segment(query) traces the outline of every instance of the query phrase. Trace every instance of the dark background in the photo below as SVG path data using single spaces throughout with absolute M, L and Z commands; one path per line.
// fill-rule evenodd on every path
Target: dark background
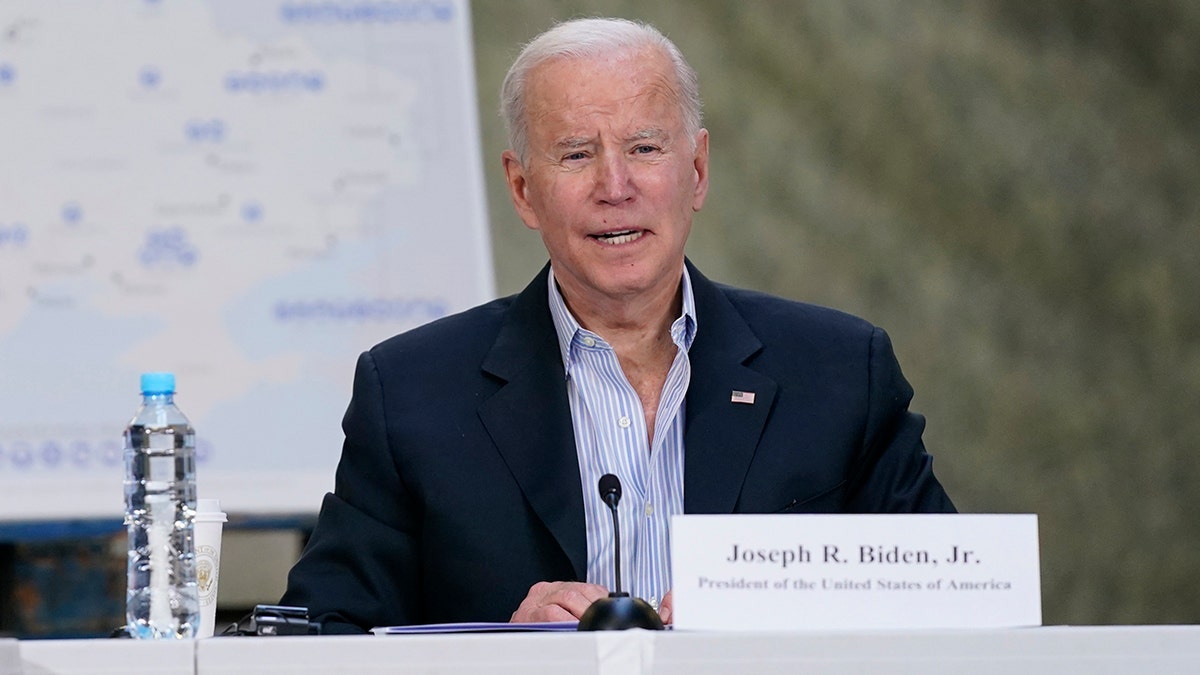
M 1040 517 L 1045 624 L 1200 623 L 1200 301 L 1200 196 L 1200 114 L 1200 3 L 1181 1 L 985 1 L 973 2 L 680 0 L 630 1 L 474 0 L 473 15 L 486 174 L 499 290 L 518 291 L 546 259 L 539 239 L 516 219 L 503 186 L 499 157 L 505 142 L 496 111 L 499 83 L 520 45 L 561 18 L 615 14 L 654 23 L 678 44 L 700 75 L 712 156 L 710 199 L 694 225 L 689 255 L 712 278 L 854 312 L 886 328 L 917 394 L 912 407 L 930 418 L 926 439 L 941 478 L 962 512 L 1037 513 Z

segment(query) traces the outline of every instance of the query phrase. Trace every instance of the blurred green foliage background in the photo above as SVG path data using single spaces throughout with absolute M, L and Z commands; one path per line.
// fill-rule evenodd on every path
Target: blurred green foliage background
M 577 16 L 615 15 L 652 22 L 676 42 L 700 74 L 712 154 L 710 199 L 694 225 L 689 254 L 711 278 L 850 311 L 887 328 L 917 396 L 912 407 L 930 418 L 926 438 L 940 477 L 962 512 L 1037 512 L 1041 525 L 1044 619 L 1047 624 L 1200 623 L 1200 301 L 1200 152 L 1200 3 L 1184 0 L 979 0 L 974 2 L 875 0 L 522 0 L 474 0 L 472 7 L 488 195 L 499 290 L 517 292 L 546 260 L 539 239 L 515 217 L 504 189 L 499 159 L 505 140 L 495 109 L 499 82 L 521 45 L 556 21 Z

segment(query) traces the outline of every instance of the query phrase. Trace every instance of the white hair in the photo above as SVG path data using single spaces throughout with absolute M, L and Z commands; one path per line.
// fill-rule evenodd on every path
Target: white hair
M 669 58 L 673 66 L 685 133 L 693 144 L 701 128 L 702 117 L 698 78 L 693 68 L 688 64 L 675 44 L 651 25 L 618 18 L 583 18 L 559 23 L 530 41 L 522 50 L 510 68 L 502 84 L 500 112 L 506 127 L 510 149 L 516 152 L 522 164 L 528 159 L 528 121 L 526 117 L 526 87 L 529 74 L 537 67 L 551 60 L 562 58 L 591 58 L 647 48 L 658 48 Z

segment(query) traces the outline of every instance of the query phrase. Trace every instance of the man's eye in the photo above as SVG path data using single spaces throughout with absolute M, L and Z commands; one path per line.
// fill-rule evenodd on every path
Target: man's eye
M 655 146 L 645 145 L 635 146 L 634 153 L 637 154 L 648 154 L 657 151 L 657 149 Z
M 586 158 L 586 154 L 582 152 L 576 152 L 566 155 L 564 158 L 565 161 L 574 161 L 581 160 Z

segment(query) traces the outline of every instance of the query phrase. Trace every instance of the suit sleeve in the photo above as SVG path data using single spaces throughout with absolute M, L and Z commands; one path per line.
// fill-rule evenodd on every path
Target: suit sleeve
M 926 451 L 922 440 L 925 418 L 907 409 L 914 392 L 902 374 L 889 338 L 883 330 L 875 328 L 870 341 L 868 369 L 868 408 L 860 458 L 849 480 L 847 511 L 863 513 L 954 513 L 955 507 L 933 473 L 933 459 Z
M 418 511 L 400 476 L 389 445 L 386 420 L 386 403 L 375 362 L 369 352 L 360 355 L 355 373 L 353 395 L 343 421 L 345 440 L 336 475 L 334 492 L 325 495 L 316 526 L 302 556 L 290 573 L 282 604 L 308 607 L 311 619 L 322 624 L 324 633 L 362 633 L 373 627 L 413 623 L 419 615 L 418 593 L 420 568 L 417 532 L 419 521 Z

